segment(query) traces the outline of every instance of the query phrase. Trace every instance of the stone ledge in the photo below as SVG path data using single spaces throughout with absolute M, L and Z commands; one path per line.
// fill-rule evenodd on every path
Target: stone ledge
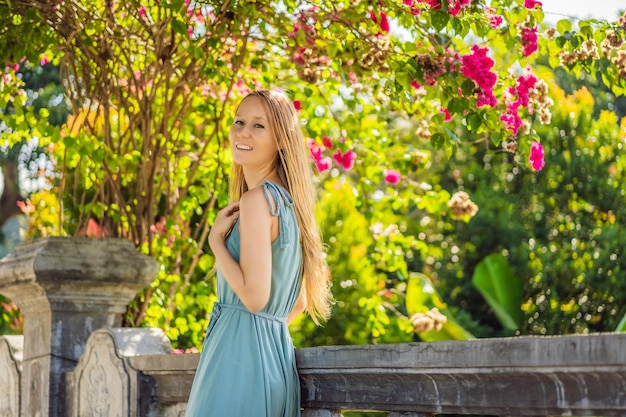
M 305 348 L 296 350 L 302 389 L 302 404 L 303 408 L 438 413 L 485 414 L 515 416 L 560 415 L 587 415 L 626 416 L 626 334 L 597 334 L 579 336 L 527 337 L 447 342 Z

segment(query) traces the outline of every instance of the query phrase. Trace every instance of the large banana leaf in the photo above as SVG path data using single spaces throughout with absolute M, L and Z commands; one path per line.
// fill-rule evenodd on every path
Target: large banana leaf
M 488 256 L 479 263 L 474 272 L 472 280 L 473 284 L 485 299 L 502 325 L 506 328 L 513 331 L 519 328 L 523 319 L 521 308 L 523 293 L 523 283 L 521 279 L 515 275 L 505 258 L 499 254 L 494 254 Z
M 618 325 L 615 330 L 617 332 L 626 332 L 626 313 Z
M 441 299 L 432 282 L 426 275 L 418 273 L 412 273 L 408 283 L 406 293 L 406 303 L 407 313 L 411 316 L 416 313 L 425 313 L 436 307 L 441 313 L 447 317 L 447 321 L 440 331 L 428 331 L 418 333 L 421 339 L 428 342 L 446 340 L 463 340 L 474 339 L 475 337 L 456 322 L 453 315 Z

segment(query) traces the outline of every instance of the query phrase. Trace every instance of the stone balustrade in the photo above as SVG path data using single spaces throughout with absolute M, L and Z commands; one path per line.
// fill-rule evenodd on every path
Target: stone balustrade
M 182 417 L 200 354 L 174 354 L 161 329 L 139 329 L 117 328 L 125 305 L 156 274 L 156 264 L 149 258 L 138 254 L 128 242 L 113 240 L 52 238 L 22 246 L 0 262 L 0 293 L 6 294 L 22 309 L 25 319 L 24 336 L 0 336 L 0 417 Z M 421 417 L 444 414 L 520 416 L 626 416 L 626 334 L 602 334 L 543 337 L 524 337 L 448 342 L 303 348 L 296 351 L 301 381 L 303 417 L 338 417 L 346 410 L 366 410 L 387 412 L 389 416 Z
M 23 342 L 20 379 L 19 412 L 11 407 L 6 415 L 13 417 L 65 417 L 65 373 L 72 370 L 83 353 L 85 344 L 91 333 L 100 328 L 119 327 L 127 305 L 141 289 L 149 285 L 156 275 L 158 266 L 155 260 L 137 252 L 131 242 L 118 239 L 98 239 L 51 237 L 18 246 L 15 251 L 0 260 L 0 293 L 10 298 L 20 309 L 24 317 Z M 4 404 L 6 399 L 0 397 L 0 404 Z M 16 400 L 10 399 L 6 404 L 13 404 Z

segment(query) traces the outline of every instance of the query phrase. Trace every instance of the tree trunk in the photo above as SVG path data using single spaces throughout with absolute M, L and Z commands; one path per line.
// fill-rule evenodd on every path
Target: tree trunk
M 19 184 L 18 163 L 16 159 L 2 157 L 0 159 L 2 172 L 4 179 L 4 188 L 1 196 L 0 197 L 0 229 L 12 216 L 22 213 L 17 203 L 24 200 L 21 196 Z

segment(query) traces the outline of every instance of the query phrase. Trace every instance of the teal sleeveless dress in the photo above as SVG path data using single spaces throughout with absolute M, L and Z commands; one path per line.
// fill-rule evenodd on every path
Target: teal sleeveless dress
M 291 197 L 285 189 L 269 181 L 262 184 L 272 215 L 279 217 L 279 235 L 272 245 L 272 266 L 271 289 L 268 303 L 262 311 L 254 314 L 249 312 L 228 284 L 221 271 L 217 271 L 218 302 L 214 304 L 199 363 L 193 383 L 185 417 L 300 417 L 300 388 L 293 343 L 286 322 L 286 318 L 296 303 L 301 287 L 302 255 L 299 232 Z M 235 260 L 239 263 L 240 249 L 239 220 L 225 242 L 228 250 Z

